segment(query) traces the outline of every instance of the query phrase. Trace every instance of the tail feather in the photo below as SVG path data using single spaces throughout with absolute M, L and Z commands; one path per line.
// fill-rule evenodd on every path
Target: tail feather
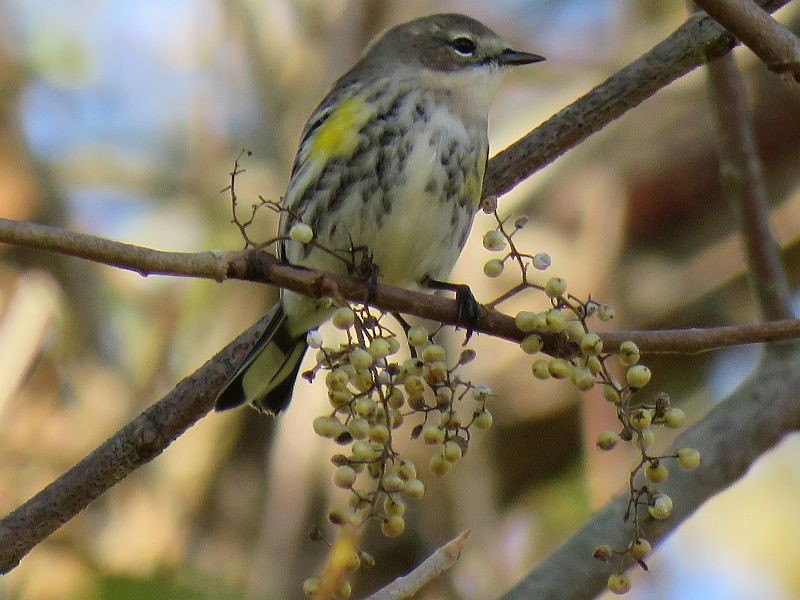
M 290 400 L 294 384 L 307 346 L 304 335 L 296 339 L 291 336 L 282 307 L 279 303 L 273 310 L 265 330 L 251 351 L 217 397 L 214 410 L 221 411 L 230 409 L 249 403 L 262 411 L 276 414 L 286 408 Z

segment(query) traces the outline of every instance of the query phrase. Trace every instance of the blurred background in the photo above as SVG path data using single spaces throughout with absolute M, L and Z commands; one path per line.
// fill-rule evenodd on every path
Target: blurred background
M 499 0 L 495 2 L 401 0 L 172 0 L 6 0 L 0 4 L 0 216 L 43 223 L 167 250 L 241 249 L 224 186 L 240 149 L 254 151 L 236 185 L 245 208 L 260 195 L 280 199 L 303 123 L 334 80 L 377 32 L 392 24 L 433 12 L 456 10 L 478 17 L 516 46 L 546 55 L 549 61 L 510 75 L 494 107 L 490 131 L 494 154 L 653 45 L 686 19 L 685 3 L 642 0 Z M 307 538 L 333 501 L 329 458 L 336 447 L 312 435 L 311 419 L 325 410 L 324 392 L 302 382 L 290 410 L 276 421 L 246 410 L 206 417 L 150 464 L 133 474 L 37 548 L 0 582 L 0 597 L 15 599 L 298 598 L 302 580 L 318 572 L 327 547 Z M 276 298 L 275 290 L 252 284 L 148 277 L 47 254 L 0 246 L 0 512 L 10 511 L 68 468 L 260 317 Z M 719 194 L 714 123 L 701 70 L 675 83 L 501 199 L 501 212 L 531 217 L 519 238 L 522 249 L 552 255 L 551 274 L 566 277 L 573 292 L 615 305 L 618 318 L 602 327 L 625 329 L 703 326 L 756 321 L 759 312 L 747 287 L 733 217 Z M 373 529 L 363 542 L 379 563 L 355 577 L 355 598 L 388 582 L 465 528 L 473 531 L 459 565 L 419 595 L 426 599 L 487 599 L 510 587 L 624 485 L 633 457 L 622 450 L 600 456 L 593 446 L 598 432 L 615 427 L 613 413 L 596 393 L 580 396 L 568 385 L 533 380 L 528 357 L 511 344 L 477 335 L 469 377 L 496 390 L 494 428 L 477 436 L 459 467 L 438 481 L 426 471 L 429 449 L 407 441 L 402 447 L 423 472 L 429 493 L 409 506 L 409 525 L 403 537 L 386 541 Z M 800 597 L 799 440 L 793 436 L 756 464 L 744 480 L 703 507 L 650 560 L 650 574 L 636 574 L 631 599 Z M 797 285 L 800 218 L 800 93 L 766 71 L 748 50 L 735 52 L 746 75 L 779 238 L 793 285 Z M 654 382 L 696 421 L 736 386 L 758 362 L 758 348 L 739 348 L 699 357 L 649 357 Z M 483 279 L 480 266 L 490 257 L 479 240 L 492 221 L 481 214 L 452 279 L 470 284 L 479 299 L 488 300 L 514 283 L 512 270 L 498 280 Z M 533 295 L 504 305 L 506 312 L 544 307 Z M 779 18 L 799 30 L 800 8 L 794 2 Z M 267 217 L 255 226 L 265 240 L 276 224 Z

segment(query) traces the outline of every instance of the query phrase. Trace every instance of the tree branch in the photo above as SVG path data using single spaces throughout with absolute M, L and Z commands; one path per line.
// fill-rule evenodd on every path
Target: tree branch
M 671 470 L 670 478 L 658 488 L 674 500 L 674 508 L 670 517 L 665 521 L 646 520 L 643 529 L 644 537 L 654 545 L 675 530 L 707 500 L 728 487 L 745 474 L 758 457 L 800 427 L 800 404 L 796 401 L 800 390 L 800 372 L 796 367 L 800 354 L 800 347 L 796 344 L 780 346 L 781 353 L 764 362 L 756 373 L 704 419 L 685 432 L 674 444 L 674 448 L 691 447 L 700 450 L 703 462 L 697 470 L 689 473 L 677 469 Z M 592 550 L 597 544 L 606 543 L 614 547 L 625 547 L 631 535 L 621 521 L 629 498 L 625 494 L 616 498 L 597 513 L 573 536 L 504 596 L 502 600 L 521 600 L 531 598 L 539 600 L 587 600 L 595 597 L 604 587 L 609 574 L 607 565 L 592 560 Z
M 783 25 L 775 20 L 755 3 L 750 0 L 695 0 L 697 4 L 719 23 L 738 38 L 756 54 L 766 65 L 768 69 L 800 82 L 800 39 Z
M 423 562 L 407 574 L 396 579 L 388 585 L 369 596 L 364 600 L 401 600 L 411 598 L 425 586 L 455 564 L 459 558 L 466 544 L 470 531 L 466 530 L 437 550 Z
M 735 38 L 718 23 L 705 14 L 698 12 L 655 47 L 616 73 L 494 157 L 489 163 L 484 194 L 489 195 L 501 195 L 584 140 L 676 79 L 686 74 L 698 66 L 728 53 L 736 44 Z M 790 0 L 760 1 L 761 6 L 770 13 L 787 4 Z
M 312 297 L 337 296 L 352 302 L 365 302 L 370 292 L 367 282 L 341 275 L 290 266 L 282 263 L 266 252 L 204 252 L 196 253 L 166 252 L 32 223 L 14 221 L 0 218 L 0 241 L 30 248 L 51 251 L 136 272 L 146 276 L 152 274 L 195 277 L 217 280 L 236 279 L 271 284 Z M 623 331 L 600 333 L 607 351 L 616 350 L 623 341 L 633 340 L 643 353 L 675 353 L 692 354 L 738 345 L 795 339 L 800 337 L 800 320 L 787 319 L 765 323 L 679 330 L 646 331 Z M 452 299 L 378 283 L 369 303 L 388 312 L 398 312 L 438 321 L 450 325 L 458 325 L 458 303 Z M 474 331 L 520 343 L 528 335 L 517 328 L 513 318 L 493 309 L 484 309 Z M 571 357 L 576 353 L 576 347 L 559 336 L 546 332 L 540 332 L 545 342 L 544 352 L 554 356 Z
M 780 249 L 770 230 L 769 217 L 769 204 L 762 166 L 756 147 L 743 78 L 730 54 L 708 64 L 709 85 L 718 124 L 720 165 L 720 173 L 723 191 L 729 202 L 738 221 L 743 238 L 751 281 L 766 319 L 787 319 L 792 317 L 789 287 L 781 260 Z

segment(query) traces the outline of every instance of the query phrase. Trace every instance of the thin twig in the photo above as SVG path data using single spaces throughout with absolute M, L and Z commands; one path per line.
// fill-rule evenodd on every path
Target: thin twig
M 751 0 L 695 0 L 698 5 L 745 44 L 764 62 L 768 69 L 800 82 L 800 39 Z
M 411 598 L 427 584 L 438 577 L 458 560 L 469 536 L 471 531 L 466 530 L 439 549 L 409 573 L 396 579 L 391 583 L 380 590 L 368 596 L 365 600 L 399 600 Z

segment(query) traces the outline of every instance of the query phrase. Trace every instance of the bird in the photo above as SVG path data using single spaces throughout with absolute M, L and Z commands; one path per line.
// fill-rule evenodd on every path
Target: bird
M 488 158 L 488 112 L 505 70 L 545 60 L 538 54 L 512 49 L 499 35 L 477 20 L 461 14 L 434 14 L 394 26 L 372 41 L 352 68 L 341 76 L 311 115 L 303 130 L 282 205 L 279 232 L 278 258 L 292 265 L 346 274 L 352 271 L 354 249 L 364 249 L 379 281 L 410 289 L 462 289 L 445 282 L 467 239 L 479 205 Z M 330 299 L 314 299 L 283 289 L 280 301 L 269 313 L 266 329 L 215 399 L 215 410 L 221 411 L 248 404 L 263 412 L 277 414 L 288 406 L 307 345 L 307 334 L 329 319 L 336 308 Z M 304 243 L 289 234 L 298 226 L 313 236 L 314 244 Z

